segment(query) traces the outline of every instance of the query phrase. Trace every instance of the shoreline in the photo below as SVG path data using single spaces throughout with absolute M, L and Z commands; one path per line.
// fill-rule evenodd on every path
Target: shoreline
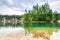
M 30 35 L 14 35 L 12 36 L 4 36 L 0 37 L 0 40 L 48 40 L 48 39 L 41 37 L 34 37 Z

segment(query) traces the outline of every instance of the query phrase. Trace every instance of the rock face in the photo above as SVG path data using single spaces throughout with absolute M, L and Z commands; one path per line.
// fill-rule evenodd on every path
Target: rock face
M 56 32 L 53 32 L 53 33 L 50 38 L 50 40 L 60 40 L 60 30 Z

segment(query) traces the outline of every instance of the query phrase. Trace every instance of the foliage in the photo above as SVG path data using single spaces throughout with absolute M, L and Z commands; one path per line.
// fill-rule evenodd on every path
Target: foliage
M 48 3 L 43 4 L 45 5 L 39 6 L 38 3 L 35 7 L 34 5 L 32 10 L 27 10 L 29 11 L 25 10 L 25 14 L 23 16 L 23 21 L 26 22 L 39 21 L 52 22 L 54 22 L 56 20 L 56 16 L 58 15 L 54 14 L 54 12 L 52 10 L 52 8 L 51 10 L 48 4 Z

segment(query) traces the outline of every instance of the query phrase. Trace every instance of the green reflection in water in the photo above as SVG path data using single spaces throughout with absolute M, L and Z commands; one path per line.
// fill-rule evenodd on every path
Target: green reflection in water
M 22 24 L 20 23 L 14 24 L 16 23 L 12 24 L 14 23 L 6 23 L 4 26 L 3 23 L 0 23 L 0 27 L 5 27 L 3 26 L 7 27 L 11 26 L 9 27 L 24 27 L 26 31 L 34 33 L 39 32 L 37 33 L 42 32 L 47 32 L 51 34 L 52 32 L 57 30 L 60 29 L 60 24 L 58 23 L 52 23 L 54 24 L 48 23 L 26 23 Z
M 34 23 L 28 24 L 30 23 L 26 23 L 24 24 L 25 30 L 26 30 L 33 33 L 46 32 L 48 32 L 50 34 L 54 31 L 58 31 L 56 30 L 60 29 L 60 24 L 58 23 L 52 23 L 54 24 L 50 23 Z

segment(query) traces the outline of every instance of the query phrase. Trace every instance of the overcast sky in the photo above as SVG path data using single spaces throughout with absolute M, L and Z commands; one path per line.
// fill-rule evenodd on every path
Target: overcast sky
M 53 11 L 57 11 L 60 12 L 60 0 L 0 0 L 0 14 L 5 15 L 20 15 L 24 14 L 24 10 L 26 9 L 31 10 L 33 5 L 36 5 L 38 3 L 40 6 L 48 2 L 48 3 L 50 7 Z

